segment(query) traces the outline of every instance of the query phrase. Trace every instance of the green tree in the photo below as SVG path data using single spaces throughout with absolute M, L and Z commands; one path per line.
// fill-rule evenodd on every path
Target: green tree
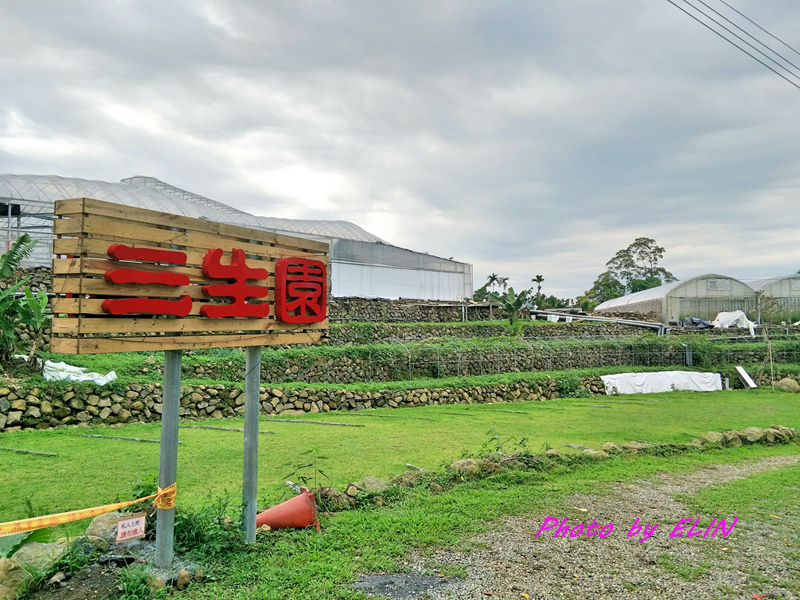
M 626 285 L 619 280 L 609 271 L 600 274 L 593 284 L 593 286 L 577 299 L 579 305 L 585 310 L 591 310 L 599 304 L 608 300 L 624 295 L 626 292 Z
M 666 251 L 651 238 L 641 237 L 636 239 L 626 248 L 618 251 L 606 264 L 608 270 L 600 274 L 594 282 L 592 287 L 577 299 L 579 305 L 586 310 L 591 310 L 598 304 L 617 297 L 655 287 L 677 280 L 671 272 L 660 266 L 659 262 Z
M 497 283 L 502 287 L 504 293 L 505 293 L 508 285 L 509 277 L 500 277 L 497 279 Z
M 494 292 L 494 288 L 499 282 L 500 278 L 498 274 L 493 273 L 488 276 L 487 284 L 483 287 L 489 286 Z
M 636 239 L 628 247 L 617 252 L 614 257 L 606 263 L 609 272 L 619 281 L 625 284 L 626 292 L 639 291 L 678 280 L 673 274 L 658 264 L 666 251 L 663 247 L 658 246 L 655 240 L 650 238 L 641 237 Z
M 537 298 L 541 296 L 541 284 L 544 280 L 544 277 L 541 275 L 535 275 L 531 280 L 531 281 L 536 283 L 537 285 L 537 289 L 536 296 Z

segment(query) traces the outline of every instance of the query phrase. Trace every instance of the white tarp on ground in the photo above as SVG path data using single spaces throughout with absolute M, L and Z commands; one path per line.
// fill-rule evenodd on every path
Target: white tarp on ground
M 87 373 L 85 368 L 69 365 L 63 362 L 54 362 L 47 360 L 44 365 L 43 370 L 43 376 L 47 381 L 60 380 L 73 382 L 82 381 L 91 381 L 98 385 L 104 385 L 116 379 L 115 371 L 111 371 L 106 375 L 100 375 L 99 373 L 91 372 Z
M 681 390 L 694 391 L 718 391 L 722 390 L 721 378 L 719 373 L 709 373 L 674 371 L 666 371 L 662 372 L 632 373 L 600 376 L 604 383 L 606 395 L 619 394 L 632 394 L 665 392 Z
M 715 328 L 721 329 L 728 328 L 735 326 L 748 329 L 750 333 L 751 337 L 755 337 L 755 323 L 754 323 L 748 319 L 743 311 L 737 310 L 738 311 L 726 312 L 720 312 L 712 322 Z

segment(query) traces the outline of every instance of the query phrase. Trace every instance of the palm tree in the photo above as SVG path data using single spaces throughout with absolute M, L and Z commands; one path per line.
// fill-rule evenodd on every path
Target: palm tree
M 503 292 L 505 292 L 507 288 L 509 280 L 509 277 L 502 277 L 498 278 L 497 283 L 501 285 L 503 289 Z
M 494 286 L 499 283 L 500 279 L 498 275 L 499 274 L 492 273 L 488 278 L 487 285 L 491 287 L 493 292 L 494 290 Z
M 541 296 L 541 283 L 544 281 L 544 277 L 541 275 L 536 275 L 531 281 L 536 283 L 537 285 L 537 296 Z

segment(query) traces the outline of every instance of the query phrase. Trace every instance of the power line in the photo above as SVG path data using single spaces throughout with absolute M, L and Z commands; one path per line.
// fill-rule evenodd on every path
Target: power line
M 727 6 L 732 10 L 760 29 L 779 42 L 800 56 L 800 53 L 791 46 L 762 27 L 753 21 L 745 15 L 733 7 L 723 0 L 718 0 Z
M 685 4 L 690 6 L 712 22 L 723 29 L 760 54 L 769 61 L 779 68 L 782 69 L 792 76 L 800 80 L 799 76 L 783 65 L 779 63 L 757 48 L 740 36 L 715 19 L 715 18 L 693 4 L 688 0 L 683 0 Z M 706 6 L 707 6 L 703 0 L 697 0 Z M 775 54 L 782 58 L 778 53 L 770 49 Z M 723 36 L 728 41 L 732 41 L 728 38 Z M 736 47 L 742 49 L 738 45 Z
M 774 69 L 754 55 L 750 53 L 744 48 L 740 46 L 689 12 L 677 4 L 672 0 L 666 0 L 671 4 L 726 41 L 749 56 L 768 69 L 786 81 L 793 86 L 800 90 L 800 86 L 795 83 L 779 72 Z M 702 15 L 707 16 L 706 14 L 698 10 Z M 690 5 L 691 6 L 697 10 L 694 6 Z
M 722 14 L 710 6 L 702 0 L 696 0 L 742 32 L 747 36 L 777 56 L 785 62 L 791 65 L 796 69 L 800 70 L 800 68 L 771 47 L 760 40 Z M 758 27 L 763 30 L 763 29 L 741 13 L 735 9 L 731 9 L 733 10 Z M 781 65 L 781 67 L 789 71 L 789 69 L 787 69 Z M 720 0 L 723 4 L 725 0 Z M 713 17 L 707 16 L 713 20 Z M 715 19 L 715 22 L 719 23 Z

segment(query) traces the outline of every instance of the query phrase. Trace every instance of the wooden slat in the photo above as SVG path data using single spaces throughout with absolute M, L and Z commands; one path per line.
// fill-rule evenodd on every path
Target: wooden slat
M 79 347 L 78 346 L 78 339 L 74 338 L 58 337 L 52 336 L 50 343 L 50 351 L 55 353 L 68 354 L 78 354 Z
M 53 318 L 52 323 L 52 333 L 73 335 L 88 334 L 111 334 L 140 333 L 144 331 L 164 333 L 213 331 L 218 332 L 271 331 L 284 332 L 327 329 L 329 325 L 327 320 L 320 323 L 306 324 L 295 324 L 278 321 L 273 318 L 243 319 L 180 318 L 173 319 L 159 318 L 122 318 L 118 317 L 96 318 Z
M 76 298 L 57 298 L 52 301 L 52 312 L 56 315 L 60 314 L 77 315 L 106 315 L 102 308 L 103 300 L 90 298 L 74 297 Z M 194 302 L 189 316 L 200 316 L 200 309 L 205 303 Z
M 53 293 L 60 294 L 76 294 L 121 297 L 176 298 L 186 294 L 194 300 L 211 300 L 212 298 L 204 295 L 200 285 L 178 286 L 170 286 L 159 284 L 119 284 L 107 283 L 104 279 L 96 278 L 75 278 L 53 277 Z M 274 278 L 267 278 L 266 285 L 269 289 L 266 298 L 253 299 L 254 303 L 266 301 L 274 301 L 275 296 L 274 287 Z
M 56 204 L 55 215 L 78 217 L 82 214 L 109 217 L 116 221 L 126 221 L 171 227 L 245 241 L 252 240 L 268 244 L 273 244 L 312 253 L 329 252 L 329 245 L 324 242 L 243 227 L 153 211 L 90 199 L 68 200 L 62 205 Z
M 96 237 L 90 238 L 57 238 L 53 244 L 53 253 L 60 256 L 91 257 L 98 259 L 108 259 L 107 251 L 110 245 L 117 242 L 107 239 L 100 239 Z M 297 254 L 290 250 L 274 247 L 270 247 L 271 257 L 266 257 L 261 261 L 248 257 L 248 266 L 270 267 L 263 266 L 262 262 L 273 262 L 278 258 L 296 256 Z M 196 251 L 181 249 L 187 256 L 187 266 L 200 267 L 207 251 Z M 140 248 L 165 249 L 170 245 L 145 244 L 130 240 L 132 246 Z M 310 257 L 327 265 L 329 264 L 329 257 L 324 255 L 314 255 Z
M 59 219 L 54 224 L 54 231 L 56 235 L 75 235 L 80 234 L 138 241 L 145 243 L 154 243 L 164 245 L 209 249 L 220 247 L 227 251 L 233 248 L 240 248 L 250 255 L 260 256 L 269 259 L 274 257 L 273 246 L 248 243 L 240 240 L 233 240 L 206 233 L 189 231 L 173 231 L 132 222 L 123 222 L 110 218 L 88 215 L 82 222 L 71 219 Z M 81 224 L 80 230 L 76 232 L 76 223 Z M 308 255 L 301 251 L 295 251 L 302 256 Z
M 76 258 L 72 259 L 53 259 L 53 273 L 58 276 L 75 275 L 102 277 L 108 270 L 126 268 L 150 272 L 168 272 L 188 275 L 192 284 L 206 285 L 223 283 L 218 279 L 204 278 L 201 268 L 196 267 L 162 266 L 144 263 L 135 263 L 118 261 L 109 259 L 85 258 Z M 266 269 L 270 273 L 275 274 L 275 263 L 266 261 L 248 261 L 248 266 Z M 269 277 L 265 280 L 259 280 L 258 285 L 265 285 L 274 287 L 274 277 Z
M 197 336 L 162 336 L 76 339 L 55 337 L 51 339 L 51 352 L 77 354 L 87 354 L 129 352 L 153 352 L 171 350 L 206 349 L 224 347 L 241 347 L 292 344 L 318 344 L 324 336 L 324 332 L 310 332 L 308 333 L 219 335 Z

